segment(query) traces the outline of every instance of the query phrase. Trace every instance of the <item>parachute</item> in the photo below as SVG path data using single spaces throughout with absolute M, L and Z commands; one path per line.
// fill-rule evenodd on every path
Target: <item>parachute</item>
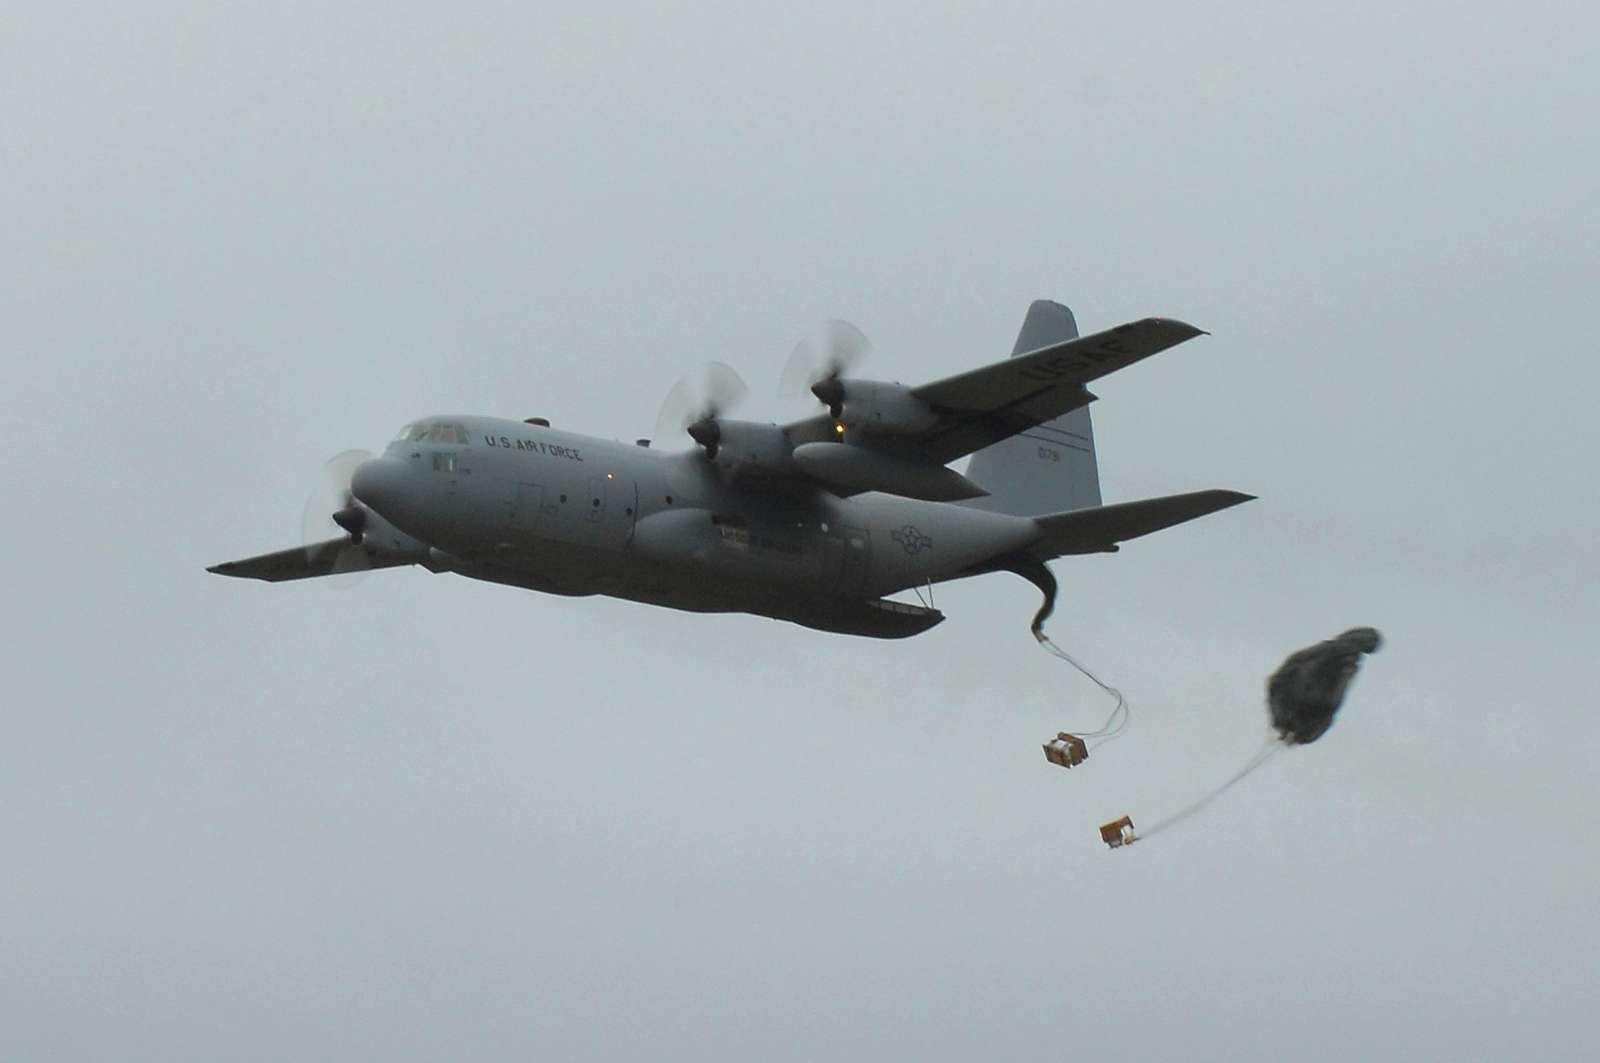
M 1375 627 L 1352 627 L 1338 636 L 1292 653 L 1267 680 L 1267 703 L 1270 730 L 1262 747 L 1230 778 L 1194 802 L 1137 834 L 1130 817 L 1123 816 L 1100 827 L 1102 840 L 1113 850 L 1150 836 L 1200 811 L 1285 748 L 1314 742 L 1328 731 L 1360 666 L 1362 657 L 1376 652 L 1384 640 Z M 1036 586 L 1044 597 L 1029 626 L 1039 646 L 1074 667 L 1116 701 L 1100 730 L 1076 734 L 1061 732 L 1042 746 L 1049 763 L 1069 769 L 1088 759 L 1088 739 L 1101 744 L 1121 734 L 1130 719 L 1129 704 L 1120 690 L 1105 683 L 1043 633 L 1044 622 L 1053 614 L 1059 586 L 1047 565 L 1028 555 L 1015 555 L 996 562 L 995 569 L 1013 572 Z
M 1267 697 L 1272 726 L 1285 745 L 1308 744 L 1317 740 L 1328 730 L 1360 665 L 1361 657 L 1376 652 L 1383 642 L 1380 633 L 1372 627 L 1355 627 L 1331 639 L 1291 654 L 1267 681 Z
M 1264 744 L 1231 778 L 1189 805 L 1136 835 L 1128 816 L 1101 826 L 1101 838 L 1113 850 L 1150 836 L 1198 812 L 1286 747 L 1312 743 L 1328 731 L 1359 669 L 1362 657 L 1376 652 L 1384 640 L 1377 630 L 1370 627 L 1354 627 L 1339 635 L 1291 654 L 1266 681 L 1270 732 Z

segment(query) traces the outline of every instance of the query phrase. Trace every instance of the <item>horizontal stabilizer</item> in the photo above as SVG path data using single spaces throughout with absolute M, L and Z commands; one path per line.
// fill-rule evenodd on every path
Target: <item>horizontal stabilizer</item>
M 1115 551 L 1118 543 L 1142 536 L 1252 500 L 1255 496 L 1227 490 L 1206 490 L 1189 493 L 1071 511 L 1035 518 L 1044 535 L 1030 552 L 1045 558 L 1067 555 Z
M 382 552 L 352 543 L 348 538 L 338 538 L 304 547 L 297 547 L 208 567 L 207 571 L 221 575 L 275 582 L 294 580 L 410 564 L 416 562 L 414 557 Z

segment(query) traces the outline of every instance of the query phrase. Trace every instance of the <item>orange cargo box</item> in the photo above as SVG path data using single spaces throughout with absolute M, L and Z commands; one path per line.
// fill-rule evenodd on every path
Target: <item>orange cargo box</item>
M 1102 839 L 1111 848 L 1118 848 L 1137 840 L 1131 818 L 1126 815 L 1118 819 L 1102 825 L 1100 831 Z
M 1049 762 L 1069 769 L 1083 762 L 1089 756 L 1085 742 L 1077 736 L 1062 732 L 1055 739 L 1043 744 L 1042 748 Z

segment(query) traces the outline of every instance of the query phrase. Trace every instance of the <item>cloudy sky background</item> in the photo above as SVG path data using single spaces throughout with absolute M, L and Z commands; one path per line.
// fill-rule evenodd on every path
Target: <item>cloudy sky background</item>
M 0 336 L 9 431 L 0 796 L 0 1055 L 13 1059 L 654 1058 L 1591 1059 L 1600 854 L 1594 635 L 1600 628 L 1593 304 L 1600 274 L 1594 121 L 1600 102 L 1600 18 L 1588 4 L 1008 5 L 546 7 L 514 4 L 51 5 L 0 6 Z M 325 459 L 433 411 L 534 415 L 607 438 L 645 435 L 675 378 L 708 357 L 743 371 L 762 416 L 789 347 L 820 318 L 847 317 L 876 341 L 872 374 L 919 383 L 1004 355 L 1036 297 L 1068 302 L 1086 332 L 1152 313 L 1180 317 L 1213 333 L 1102 382 L 1095 417 L 1107 500 L 1230 486 L 1262 500 L 1100 557 L 1056 562 L 1065 593 L 1052 634 L 1133 699 L 1133 729 L 1070 776 L 1044 763 L 1037 742 L 1104 716 L 1099 692 L 1027 637 L 1036 591 L 1008 575 L 937 588 L 947 623 L 906 643 L 860 642 L 749 617 L 692 617 L 604 599 L 568 601 L 416 571 L 378 573 L 352 589 L 224 581 L 203 566 L 297 542 L 301 507 Z M 1261 739 L 1261 681 L 1288 651 L 1360 622 L 1389 636 L 1325 740 L 1281 756 L 1201 817 L 1125 852 L 1107 853 L 1094 828 L 1117 814 L 1158 819 L 1230 774 Z

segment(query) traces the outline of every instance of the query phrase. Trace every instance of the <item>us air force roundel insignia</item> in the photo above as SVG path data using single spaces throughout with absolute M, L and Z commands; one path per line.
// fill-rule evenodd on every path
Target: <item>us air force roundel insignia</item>
M 926 549 L 930 549 L 933 545 L 933 539 L 923 533 L 914 525 L 908 524 L 903 527 L 890 532 L 891 538 L 902 546 L 907 554 L 915 555 Z

